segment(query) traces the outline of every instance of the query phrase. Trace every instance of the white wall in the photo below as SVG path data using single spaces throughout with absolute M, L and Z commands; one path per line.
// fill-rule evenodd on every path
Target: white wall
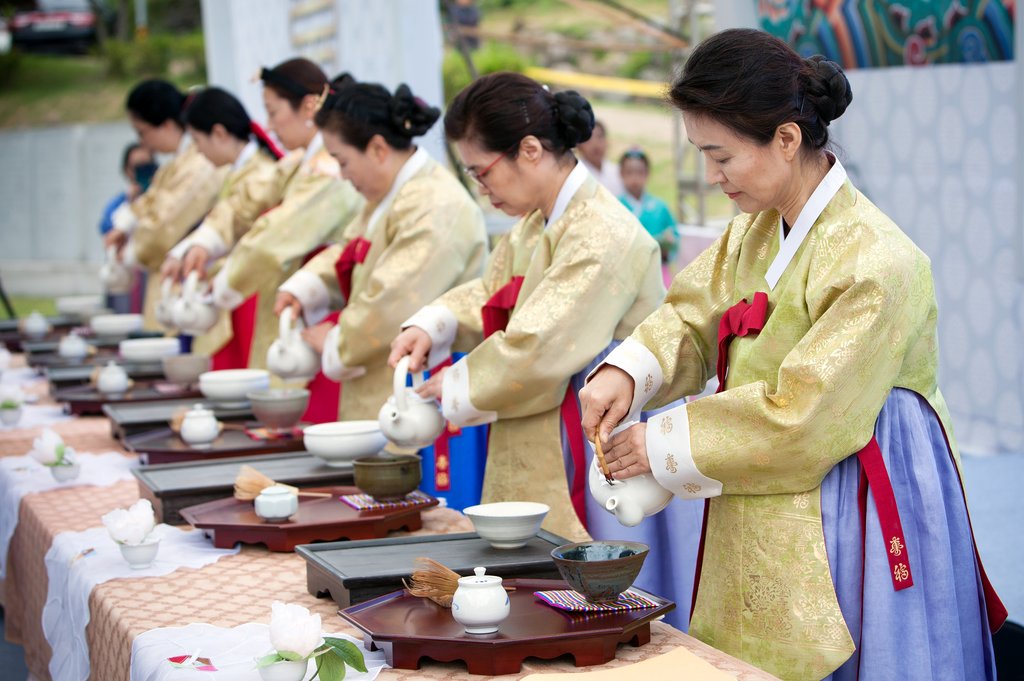
M 121 154 L 126 144 L 135 138 L 127 123 L 110 123 L 16 130 L 0 132 L 0 204 L 3 216 L 0 220 L 0 275 L 7 293 L 48 296 L 100 292 L 97 266 L 103 255 L 98 226 L 102 210 L 108 200 L 124 188 L 120 172 Z

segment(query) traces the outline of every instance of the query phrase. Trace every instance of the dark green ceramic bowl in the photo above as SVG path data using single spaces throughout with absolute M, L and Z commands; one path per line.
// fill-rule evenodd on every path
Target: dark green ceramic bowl
M 415 454 L 399 455 L 382 454 L 358 458 L 353 461 L 355 483 L 358 488 L 378 501 L 399 501 L 417 488 L 421 480 L 421 457 Z
M 572 588 L 594 604 L 613 601 L 633 584 L 649 551 L 649 546 L 638 542 L 620 541 L 592 541 L 563 545 L 552 550 L 551 555 L 562 577 Z

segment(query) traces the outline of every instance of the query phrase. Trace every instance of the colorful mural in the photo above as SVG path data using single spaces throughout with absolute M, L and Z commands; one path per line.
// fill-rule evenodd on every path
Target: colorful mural
M 848 68 L 998 61 L 1013 60 L 1015 0 L 903 0 L 899 2 L 884 0 L 756 0 L 760 24 L 763 29 L 785 40 L 803 55 L 822 54 Z

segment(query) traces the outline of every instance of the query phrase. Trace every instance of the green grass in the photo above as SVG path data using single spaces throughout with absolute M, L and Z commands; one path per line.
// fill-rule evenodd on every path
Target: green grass
M 58 314 L 54 298 L 19 296 L 9 296 L 11 304 L 14 308 L 17 317 L 23 317 L 29 315 L 32 311 L 37 311 L 44 315 L 52 316 Z

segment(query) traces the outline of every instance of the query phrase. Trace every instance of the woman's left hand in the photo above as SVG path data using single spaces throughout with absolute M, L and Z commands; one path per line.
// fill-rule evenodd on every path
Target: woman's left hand
M 334 326 L 332 322 L 323 322 L 312 327 L 304 329 L 301 333 L 303 340 L 315 350 L 318 354 L 322 353 L 326 338 L 329 333 Z
M 616 479 L 623 480 L 643 474 L 651 473 L 650 465 L 646 450 L 646 424 L 638 423 L 610 437 L 604 449 L 605 458 L 612 476 Z
M 422 397 L 440 400 L 442 396 L 443 375 L 447 368 L 446 367 L 435 373 L 425 382 L 416 389 L 416 393 Z

